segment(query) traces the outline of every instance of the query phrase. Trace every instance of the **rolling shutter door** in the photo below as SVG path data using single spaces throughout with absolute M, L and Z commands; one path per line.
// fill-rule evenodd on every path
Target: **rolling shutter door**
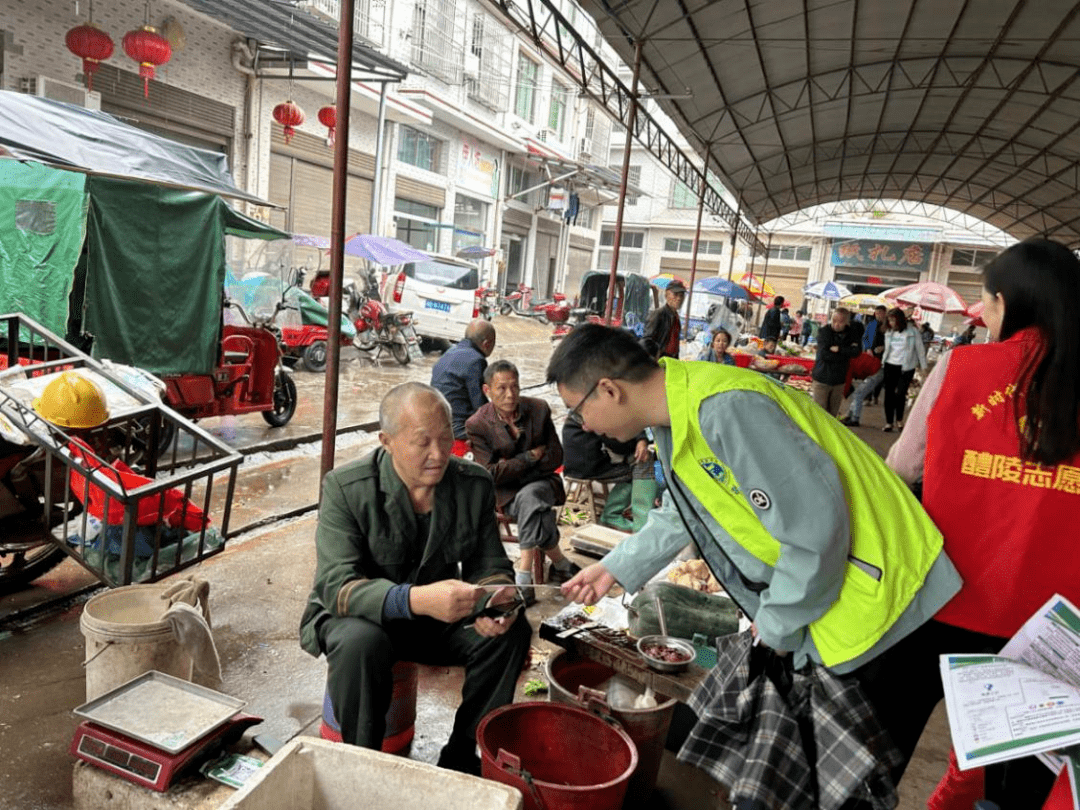
M 396 197 L 433 206 L 441 210 L 446 207 L 446 198 L 445 189 L 422 182 L 406 176 L 398 175 L 396 179 L 395 190 Z

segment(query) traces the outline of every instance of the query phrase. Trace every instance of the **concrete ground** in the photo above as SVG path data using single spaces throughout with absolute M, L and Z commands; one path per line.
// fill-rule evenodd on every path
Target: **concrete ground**
M 222 663 L 223 681 L 217 689 L 248 701 L 247 710 L 266 719 L 255 731 L 286 740 L 300 733 L 317 735 L 325 677 L 325 664 L 304 654 L 297 645 L 297 624 L 310 587 L 314 565 L 314 514 L 308 514 L 232 540 L 225 552 L 192 570 L 209 583 L 215 638 Z M 78 623 L 85 595 L 72 597 L 56 612 L 38 616 L 25 609 L 56 595 L 73 593 L 93 580 L 72 562 L 66 562 L 26 592 L 0 600 L 0 807 L 22 810 L 65 810 L 72 807 L 72 760 L 66 752 L 77 720 L 70 712 L 84 701 L 84 641 Z M 285 505 L 315 503 L 318 475 L 318 456 L 292 458 L 244 470 L 237 488 L 235 526 L 245 525 Z M 432 763 L 448 734 L 460 686 L 460 669 L 421 667 L 416 738 L 410 756 Z M 941 706 L 926 731 L 901 786 L 901 809 L 921 808 L 943 770 L 950 741 Z M 726 808 L 715 784 L 701 772 L 678 764 L 667 754 L 650 808 Z M 864 410 L 863 425 L 855 431 L 882 454 L 896 435 L 881 433 L 881 408 Z M 547 352 L 526 352 L 524 340 L 512 353 L 521 355 L 524 383 L 529 381 L 525 371 L 546 362 Z M 528 611 L 535 627 L 542 616 L 558 611 L 562 604 L 540 602 Z M 375 440 L 367 435 L 356 444 L 339 452 L 339 460 L 355 457 Z M 549 644 L 534 637 L 536 665 L 551 650 Z M 237 432 L 261 432 L 261 425 L 244 423 Z M 521 319 L 513 320 L 505 331 L 509 334 Z M 519 686 L 538 671 L 523 674 Z M 305 388 L 322 388 L 314 379 Z M 406 373 L 421 375 L 420 366 Z

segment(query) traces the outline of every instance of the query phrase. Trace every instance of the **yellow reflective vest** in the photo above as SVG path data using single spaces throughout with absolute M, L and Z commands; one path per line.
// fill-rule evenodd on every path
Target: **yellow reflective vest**
M 871 649 L 902 614 L 922 586 L 943 545 L 942 536 L 905 485 L 870 448 L 804 395 L 759 374 L 733 369 L 716 364 L 663 359 L 672 437 L 671 470 L 738 545 L 768 567 L 774 567 L 783 553 L 783 544 L 769 533 L 730 468 L 718 459 L 701 432 L 698 415 L 702 401 L 716 394 L 731 391 L 751 391 L 768 397 L 833 460 L 839 474 L 849 508 L 851 545 L 838 600 L 807 628 L 825 666 L 834 666 L 853 659 Z

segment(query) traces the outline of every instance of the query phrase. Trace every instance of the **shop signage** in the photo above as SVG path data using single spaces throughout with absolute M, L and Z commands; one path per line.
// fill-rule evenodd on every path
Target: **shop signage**
M 836 240 L 832 247 L 832 262 L 834 266 L 880 269 L 905 269 L 919 271 L 924 271 L 928 268 L 931 252 L 931 245 L 922 243 L 865 240 Z
M 457 182 L 460 187 L 493 198 L 498 197 L 498 161 L 494 154 L 487 148 L 482 147 L 478 141 L 462 138 L 457 161 Z

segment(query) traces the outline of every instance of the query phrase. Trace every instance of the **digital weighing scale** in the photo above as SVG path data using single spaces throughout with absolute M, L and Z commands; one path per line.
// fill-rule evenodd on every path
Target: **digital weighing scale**
M 157 671 L 150 671 L 75 709 L 75 714 L 84 718 L 76 730 L 70 749 L 73 756 L 144 787 L 163 792 L 188 765 L 239 739 L 246 729 L 262 722 L 262 718 L 238 712 L 246 702 Z

